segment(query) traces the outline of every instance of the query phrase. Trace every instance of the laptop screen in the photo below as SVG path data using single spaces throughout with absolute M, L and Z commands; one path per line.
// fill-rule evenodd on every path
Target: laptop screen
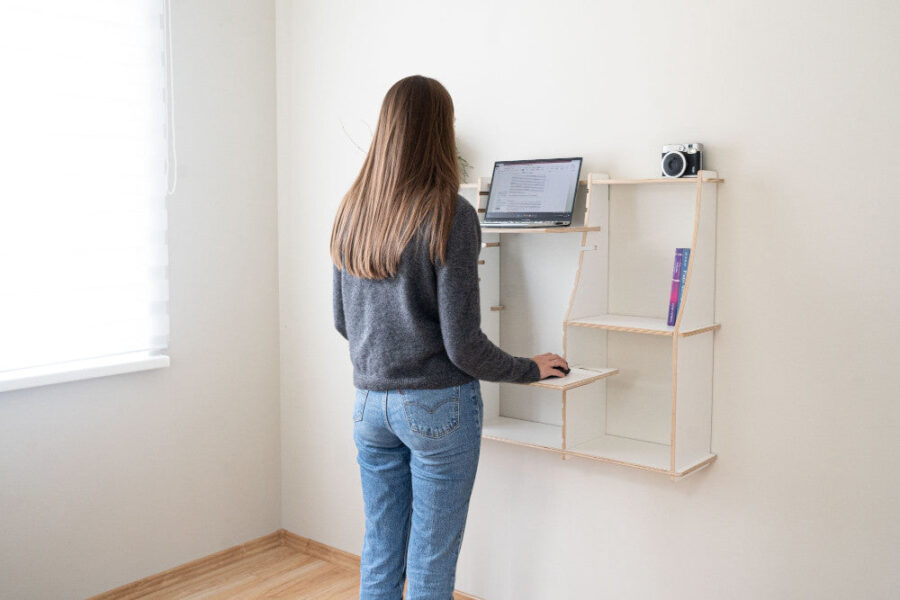
M 571 221 L 581 167 L 582 157 L 572 158 L 495 162 L 488 200 L 485 221 Z

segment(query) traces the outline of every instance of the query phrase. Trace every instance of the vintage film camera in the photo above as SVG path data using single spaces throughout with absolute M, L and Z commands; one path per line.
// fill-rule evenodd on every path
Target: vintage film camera
M 661 170 L 664 177 L 670 177 L 674 178 L 683 177 L 696 177 L 702 168 L 702 144 L 698 143 L 688 143 L 686 144 L 676 144 L 663 146 L 662 151 Z

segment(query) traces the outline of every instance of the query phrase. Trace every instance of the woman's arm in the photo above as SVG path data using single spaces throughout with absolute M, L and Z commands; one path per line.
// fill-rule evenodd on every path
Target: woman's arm
M 336 330 L 347 340 L 347 336 L 345 318 L 342 299 L 341 278 L 341 272 L 333 263 L 333 302 L 334 324 Z
M 477 263 L 481 245 L 481 231 L 476 211 L 465 200 L 457 203 L 457 209 L 446 251 L 446 262 L 436 264 L 437 292 L 440 325 L 444 344 L 450 360 L 462 371 L 481 380 L 526 383 L 540 380 L 541 374 L 538 364 L 529 358 L 512 356 L 493 344 L 482 331 L 480 325 L 480 305 Z

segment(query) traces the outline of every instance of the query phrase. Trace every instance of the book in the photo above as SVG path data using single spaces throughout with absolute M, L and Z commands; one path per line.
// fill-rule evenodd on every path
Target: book
M 669 308 L 667 322 L 667 326 L 674 326 L 676 322 L 681 303 L 689 262 L 690 248 L 676 248 L 670 292 Z
M 676 248 L 671 284 L 670 289 L 670 297 L 667 322 L 667 326 L 674 326 L 676 321 L 680 290 L 681 273 L 683 258 L 683 248 Z
M 691 251 L 690 248 L 682 248 L 682 264 L 680 276 L 679 290 L 678 301 L 676 309 L 676 317 L 681 308 L 683 293 L 685 287 L 689 264 L 689 260 Z

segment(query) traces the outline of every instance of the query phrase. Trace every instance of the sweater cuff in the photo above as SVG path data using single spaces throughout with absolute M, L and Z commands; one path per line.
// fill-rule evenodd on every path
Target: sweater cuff
M 530 383 L 538 381 L 541 379 L 540 374 L 540 369 L 536 362 L 531 359 L 525 358 L 530 364 L 529 368 L 524 375 L 522 381 L 524 383 Z

